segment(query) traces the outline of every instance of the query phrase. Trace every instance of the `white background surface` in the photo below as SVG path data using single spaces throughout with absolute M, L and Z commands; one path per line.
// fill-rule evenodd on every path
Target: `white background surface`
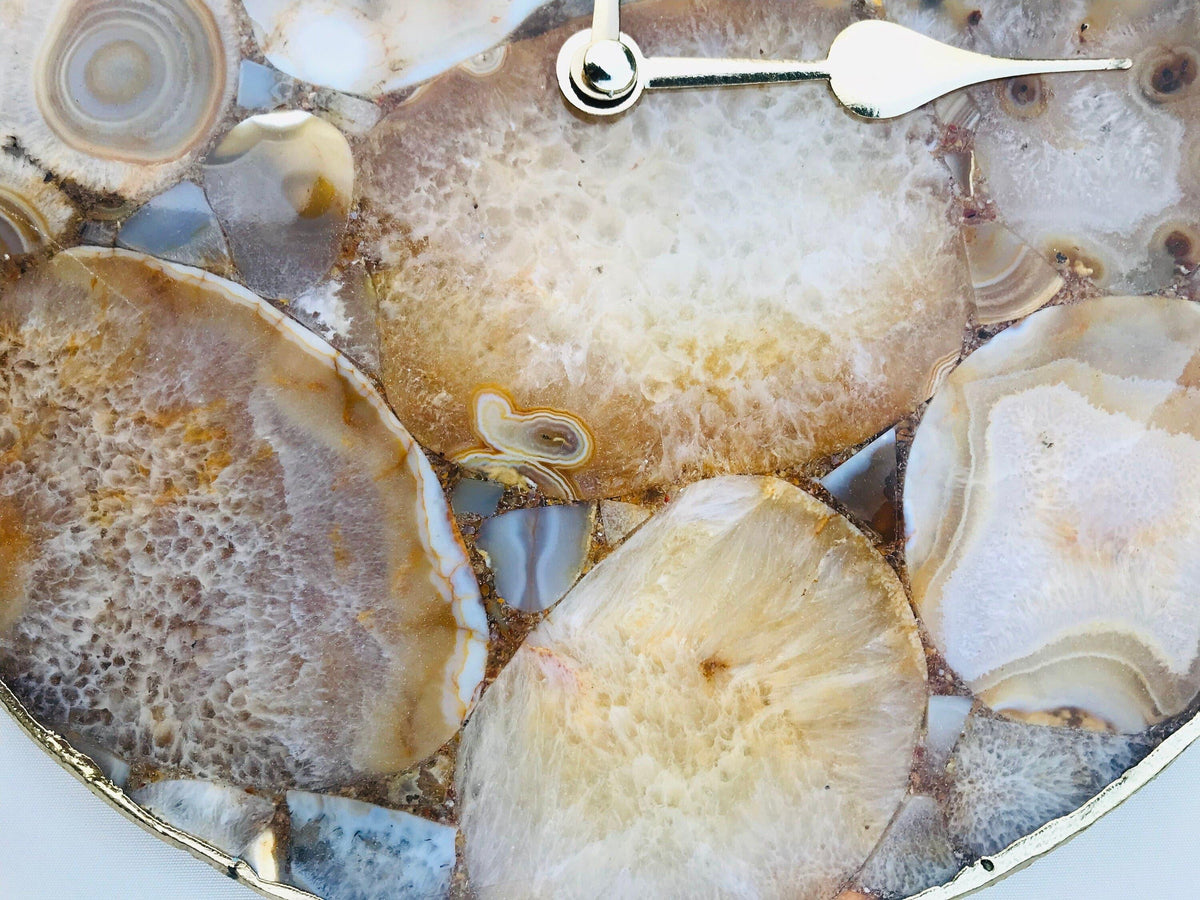
M 254 900 L 257 895 L 186 854 L 168 846 L 129 822 L 89 792 L 20 731 L 8 715 L 0 711 L 0 899 L 5 900 Z M 975 895 L 982 900 L 1046 900 L 1050 898 L 1080 898 L 1084 900 L 1141 900 L 1145 898 L 1200 899 L 1200 749 L 1200 743 L 1189 749 L 1161 776 L 1082 835 L 998 885 Z

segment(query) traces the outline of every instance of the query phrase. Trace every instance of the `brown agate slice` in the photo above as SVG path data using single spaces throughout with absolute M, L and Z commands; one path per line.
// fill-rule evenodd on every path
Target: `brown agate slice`
M 842 111 L 821 85 L 665 93 L 615 121 L 584 121 L 567 109 L 554 78 L 554 60 L 570 27 L 511 45 L 500 69 L 487 77 L 456 70 L 429 84 L 377 126 L 362 149 L 358 187 L 377 258 L 385 388 L 401 419 L 431 448 L 496 477 L 527 478 L 554 496 L 601 496 L 708 474 L 794 468 L 875 434 L 928 396 L 942 363 L 957 356 L 969 289 L 950 209 L 949 174 L 927 151 L 934 124 L 926 112 L 891 123 L 863 123 Z M 812 2 L 637 4 L 622 20 L 647 53 L 819 57 L 851 14 Z
M 362 376 L 326 345 L 242 288 L 212 276 L 125 251 L 82 249 L 60 255 L 0 297 L 0 673 L 36 717 L 133 761 L 247 787 L 322 786 L 404 768 L 435 750 L 456 731 L 483 673 L 487 628 L 475 583 L 434 474 L 418 448 Z

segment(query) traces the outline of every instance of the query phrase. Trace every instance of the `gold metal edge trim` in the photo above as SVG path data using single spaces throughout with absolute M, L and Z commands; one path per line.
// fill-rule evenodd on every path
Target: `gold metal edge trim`
M 261 878 L 246 861 L 232 857 L 204 841 L 172 826 L 136 804 L 119 788 L 109 780 L 90 758 L 76 750 L 61 736 L 37 722 L 7 685 L 0 681 L 0 703 L 21 729 L 69 773 L 79 780 L 94 794 L 129 820 L 169 844 L 185 851 L 270 900 L 322 900 L 318 896 L 298 888 Z
M 949 882 L 918 893 L 910 900 L 958 900 L 981 890 L 1022 869 L 1084 831 L 1155 778 L 1200 737 L 1200 713 L 1196 714 L 1142 760 L 1073 812 L 1049 822 L 995 854 L 964 868 Z M 71 747 L 66 739 L 37 722 L 5 683 L 0 680 L 0 703 L 25 733 L 92 792 L 132 822 L 174 846 L 178 847 L 270 900 L 322 900 L 319 896 L 292 886 L 260 878 L 246 861 L 234 858 L 211 845 L 167 823 L 137 805 L 101 772 L 90 758 Z

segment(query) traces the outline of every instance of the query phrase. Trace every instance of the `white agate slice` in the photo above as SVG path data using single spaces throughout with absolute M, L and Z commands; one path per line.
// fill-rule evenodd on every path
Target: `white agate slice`
M 400 771 L 433 752 L 456 732 L 483 675 L 488 627 L 473 574 L 431 465 L 364 376 L 325 343 L 247 290 L 215 276 L 126 251 L 83 248 L 60 254 L 0 293 L 0 637 L 0 676 L 43 723 L 71 730 L 130 761 L 232 784 L 276 790 L 293 785 L 326 785 Z
M 273 65 L 296 78 L 344 92 L 374 96 L 410 86 L 432 77 L 501 43 L 521 22 L 547 0 L 242 0 L 264 54 Z
M 888 2 L 889 17 L 948 41 L 993 54 L 1027 57 L 1132 57 L 1132 71 L 1020 78 L 971 88 L 980 118 L 973 127 L 975 155 L 1000 218 L 1045 258 L 1076 274 L 1089 277 L 1111 292 L 1151 292 L 1170 284 L 1179 266 L 1190 269 L 1200 263 L 1200 33 L 1200 6 L 1192 0 L 1152 0 L 1116 3 L 1105 0 L 977 0 L 971 3 L 926 4 L 916 0 Z
M 1200 388 L 1200 307 L 1178 298 L 1102 298 L 1041 311 L 993 339 L 955 370 L 924 413 L 909 456 L 904 491 L 907 556 L 914 603 L 947 664 L 991 707 L 1010 716 L 1134 732 L 1184 710 L 1200 689 L 1200 617 L 1195 613 L 1200 584 Z
M 236 88 L 239 40 L 232 0 L 44 0 L 40 2 L 0 0 L 0 136 L 11 135 L 31 157 L 51 172 L 97 190 L 141 199 L 164 187 L 183 173 L 209 140 Z
M 926 702 L 924 656 L 902 586 L 884 560 L 848 521 L 799 489 L 777 479 L 730 476 L 691 485 L 587 575 L 529 637 L 484 696 L 462 734 L 456 778 L 470 887 L 482 899 L 511 896 L 561 898 L 609 896 L 674 898 L 721 895 L 827 898 L 862 865 L 904 797 Z

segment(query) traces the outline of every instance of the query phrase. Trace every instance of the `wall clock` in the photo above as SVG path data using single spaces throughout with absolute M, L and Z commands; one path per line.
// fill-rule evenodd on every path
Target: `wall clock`
M 42 5 L 0 0 L 0 243 L 0 697 L 21 725 L 97 793 L 156 833 L 272 897 L 956 897 L 999 878 L 1084 828 L 1159 772 L 1195 737 L 1200 679 L 1199 532 L 1190 514 L 1200 493 L 1200 85 L 1200 7 L 1190 0 L 1026 2 L 644 1 L 624 5 L 492 0 L 60 0 Z

